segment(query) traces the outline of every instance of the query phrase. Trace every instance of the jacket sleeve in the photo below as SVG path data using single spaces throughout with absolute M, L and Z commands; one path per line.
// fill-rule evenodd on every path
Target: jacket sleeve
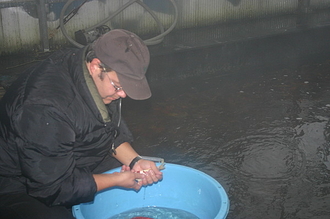
M 17 133 L 17 144 L 22 174 L 26 179 L 27 188 L 28 194 L 49 205 L 71 205 L 83 202 L 92 201 L 97 189 L 92 173 L 86 168 L 79 168 L 76 166 L 73 148 L 75 137 L 74 131 L 64 116 L 54 108 L 40 105 L 33 105 L 24 108 L 24 109 L 14 122 L 14 126 Z

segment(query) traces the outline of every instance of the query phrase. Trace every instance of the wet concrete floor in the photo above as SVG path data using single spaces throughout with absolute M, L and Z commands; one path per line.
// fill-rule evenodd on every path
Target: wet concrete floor
M 138 101 L 124 100 L 124 115 L 136 138 L 134 145 L 144 155 L 164 157 L 167 162 L 189 166 L 205 172 L 219 181 L 228 193 L 231 204 L 228 219 L 328 219 L 330 214 L 330 149 L 328 138 L 330 107 L 330 56 L 329 43 L 321 45 L 317 43 L 328 39 L 327 35 L 316 37 L 314 32 L 256 40 L 237 47 L 237 44 L 180 54 L 176 54 L 174 58 L 160 57 L 154 60 L 155 67 L 151 66 L 150 75 L 161 67 L 173 75 L 159 83 L 152 83 L 153 96 L 149 101 Z M 188 70 L 195 76 L 186 76 Z
M 143 155 L 163 157 L 167 163 L 175 163 L 192 167 L 207 173 L 220 182 L 227 192 L 231 203 L 228 219 L 328 219 L 330 214 L 330 148 L 329 144 L 330 86 L 330 57 L 329 28 L 317 30 L 317 29 L 285 36 L 280 36 L 222 45 L 218 47 L 193 50 L 164 55 L 154 56 L 148 72 L 153 95 L 149 100 L 141 101 L 123 100 L 123 115 L 135 137 L 134 147 Z

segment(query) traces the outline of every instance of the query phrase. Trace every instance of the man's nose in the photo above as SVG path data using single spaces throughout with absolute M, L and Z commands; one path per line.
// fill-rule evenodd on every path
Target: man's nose
M 124 90 L 121 89 L 120 91 L 117 91 L 117 93 L 121 98 L 125 98 L 127 96 Z

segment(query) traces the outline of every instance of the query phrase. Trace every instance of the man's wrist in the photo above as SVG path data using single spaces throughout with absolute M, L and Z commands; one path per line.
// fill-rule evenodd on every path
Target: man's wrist
M 140 156 L 138 156 L 134 158 L 129 165 L 130 169 L 133 169 L 134 165 L 140 160 L 143 158 Z

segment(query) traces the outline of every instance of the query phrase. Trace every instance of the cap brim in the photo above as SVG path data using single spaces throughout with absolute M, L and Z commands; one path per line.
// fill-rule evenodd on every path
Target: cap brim
M 150 88 L 148 84 L 147 80 L 145 77 L 141 79 L 137 80 L 135 78 L 135 80 L 131 78 L 117 72 L 117 74 L 120 84 L 127 95 L 131 98 L 135 100 L 143 100 L 147 99 L 151 97 L 151 93 Z

